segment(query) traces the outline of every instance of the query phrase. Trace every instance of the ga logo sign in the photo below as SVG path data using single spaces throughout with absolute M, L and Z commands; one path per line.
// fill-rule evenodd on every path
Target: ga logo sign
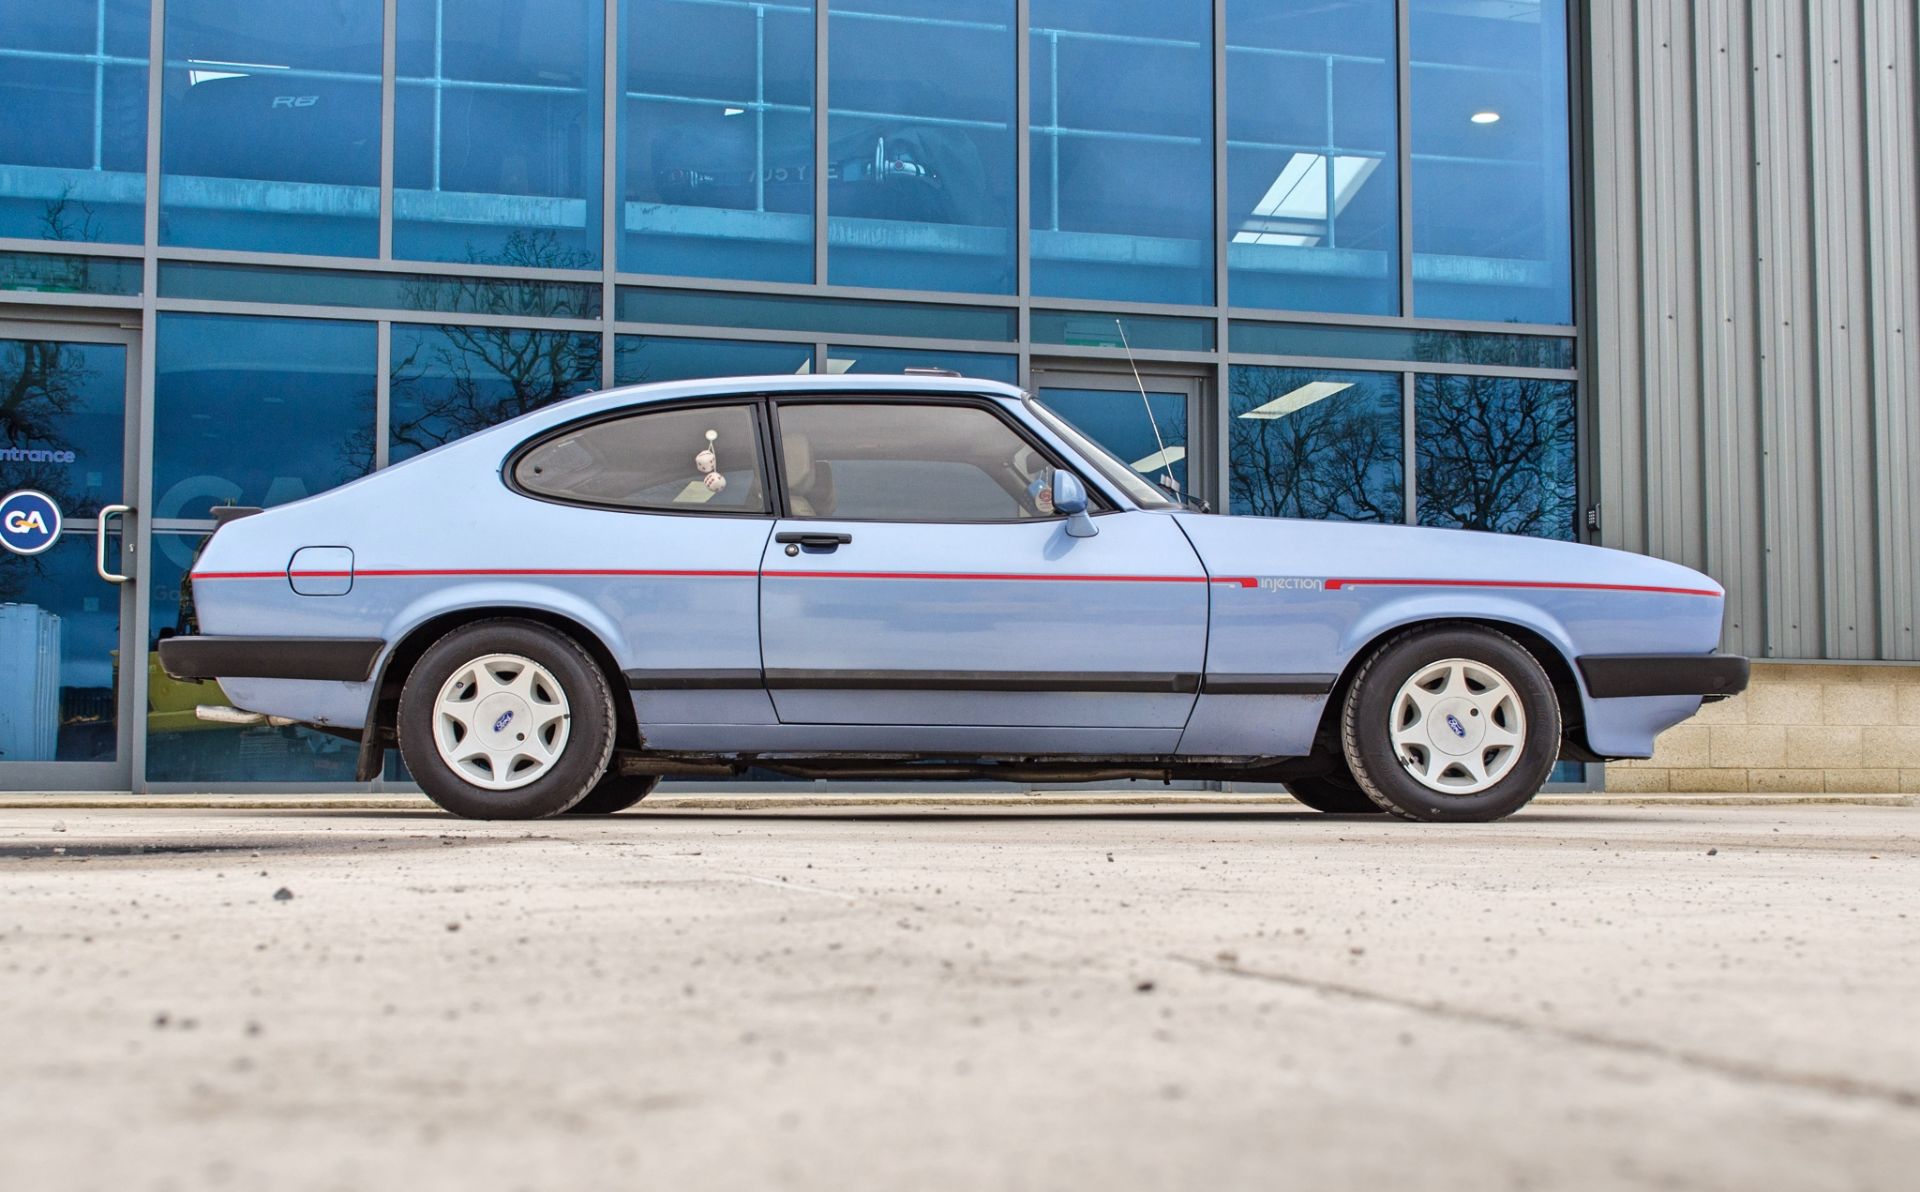
M 17 490 L 0 499 L 0 545 L 19 555 L 34 555 L 50 549 L 59 538 L 62 527 L 61 513 L 54 501 L 43 493 L 32 490 Z

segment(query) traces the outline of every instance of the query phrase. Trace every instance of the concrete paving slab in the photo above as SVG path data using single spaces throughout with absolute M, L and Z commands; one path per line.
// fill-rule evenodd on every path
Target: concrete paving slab
M 475 824 L 420 810 L 29 808 L 0 813 L 0 1188 L 1342 1188 L 1907 1188 L 1920 1158 L 1920 810 L 1869 806 L 1541 806 L 1499 825 L 1439 826 L 1231 805 L 674 810 L 526 824 Z

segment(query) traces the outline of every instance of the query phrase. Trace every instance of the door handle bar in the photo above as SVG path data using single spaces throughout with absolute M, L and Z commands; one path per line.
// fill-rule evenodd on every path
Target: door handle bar
M 796 531 L 777 533 L 774 541 L 779 544 L 798 544 L 804 546 L 829 548 L 852 543 L 852 534 L 843 532 Z
M 96 544 L 95 559 L 97 572 L 103 580 L 116 584 L 130 583 L 131 576 L 108 570 L 106 558 L 107 531 L 109 519 L 118 516 L 123 517 L 133 512 L 132 506 L 123 504 L 111 504 L 102 507 L 96 516 Z M 123 537 L 127 531 L 123 528 Z

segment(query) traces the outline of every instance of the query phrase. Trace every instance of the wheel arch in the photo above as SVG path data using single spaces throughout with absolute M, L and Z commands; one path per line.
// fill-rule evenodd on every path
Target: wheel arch
M 1571 659 L 1561 646 L 1532 625 L 1496 616 L 1464 614 L 1436 614 L 1409 618 L 1375 630 L 1369 638 L 1351 652 L 1325 702 L 1315 736 L 1316 750 L 1336 741 L 1341 710 L 1355 676 L 1367 659 L 1385 642 L 1408 631 L 1456 626 L 1493 630 L 1513 639 L 1531 654 L 1546 673 L 1559 701 L 1562 720 L 1562 758 L 1579 761 L 1597 760 L 1587 748 L 1584 695 Z
M 373 681 L 356 774 L 357 781 L 369 781 L 378 776 L 386 748 L 394 744 L 400 693 L 407 676 L 426 650 L 443 636 L 467 624 L 494 619 L 516 619 L 546 626 L 568 636 L 589 653 L 615 694 L 615 748 L 639 749 L 642 740 L 632 700 L 627 695 L 627 683 L 610 647 L 599 634 L 578 619 L 553 609 L 506 604 L 487 604 L 443 611 L 420 620 L 402 633 L 380 660 Z

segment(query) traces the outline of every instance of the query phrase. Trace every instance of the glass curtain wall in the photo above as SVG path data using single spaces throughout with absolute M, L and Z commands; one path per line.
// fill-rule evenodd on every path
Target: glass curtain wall
M 1387 315 L 1400 314 L 1397 20 L 1395 0 L 1229 0 L 1226 10 L 1227 227 L 1232 306 Z
M 1176 423 L 1194 458 L 1160 462 L 1230 514 L 1456 526 L 1571 539 L 1579 530 L 1579 458 L 1566 5 L 1549 0 L 1226 0 L 1219 28 L 1211 5 L 1124 0 L 398 0 L 362 0 L 168 0 L 157 32 L 150 0 L 0 7 L 0 293 L 58 294 L 138 320 L 154 351 L 149 476 L 152 637 L 187 625 L 180 581 L 219 504 L 275 504 L 326 488 L 523 411 L 603 385 L 728 375 L 895 372 L 929 367 L 1030 384 L 1041 369 L 1126 378 L 1122 335 L 1140 361 L 1162 431 Z M 155 782 L 343 781 L 352 763 L 332 738 L 186 723 L 206 692 L 154 687 L 146 778 Z M 1135 461 L 1163 453 L 1150 424 L 1101 420 L 1140 409 L 1093 388 L 1078 415 Z M 159 232 L 141 242 L 149 201 Z
M 149 42 L 148 0 L 106 0 L 94 3 L 0 5 L 0 148 L 0 236 L 63 241 L 137 243 L 143 238 Z

